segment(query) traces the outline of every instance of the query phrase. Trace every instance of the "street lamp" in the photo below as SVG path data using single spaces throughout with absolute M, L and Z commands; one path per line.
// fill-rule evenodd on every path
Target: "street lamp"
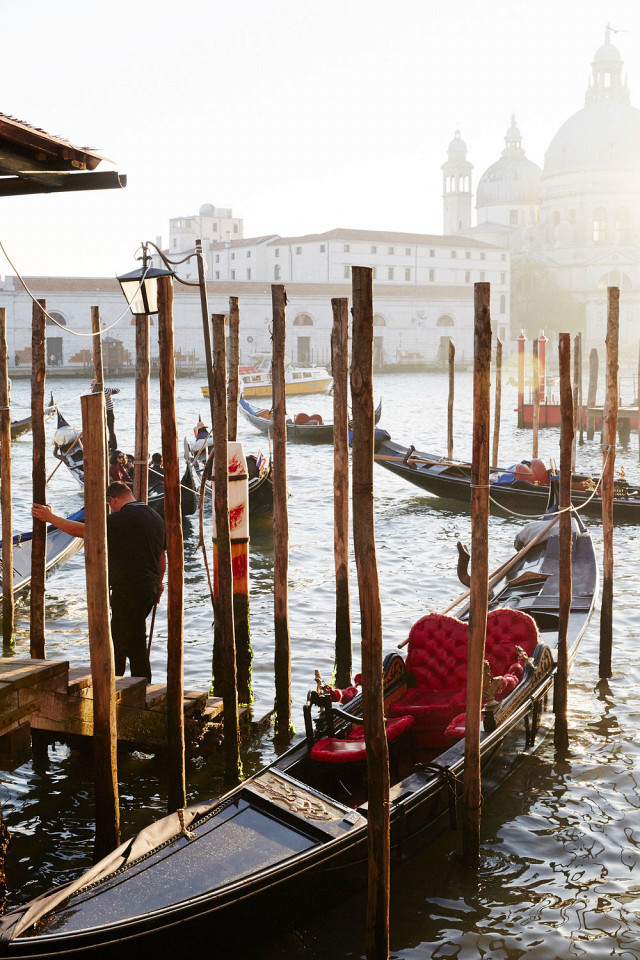
M 148 243 L 142 243 L 142 256 L 137 258 L 142 261 L 142 266 L 136 270 L 117 277 L 118 282 L 134 316 L 146 316 L 158 313 L 157 292 L 157 278 L 164 276 L 175 276 L 174 271 L 170 269 L 150 267 L 151 258 L 147 251 Z M 158 252 L 164 261 L 162 254 Z

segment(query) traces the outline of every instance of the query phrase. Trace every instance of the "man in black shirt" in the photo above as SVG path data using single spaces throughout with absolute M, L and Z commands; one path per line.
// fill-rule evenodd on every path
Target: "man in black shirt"
M 124 673 L 128 657 L 132 676 L 144 676 L 151 683 L 151 675 L 146 640 L 146 619 L 163 592 L 163 580 L 166 567 L 166 544 L 164 522 L 160 516 L 147 505 L 134 499 L 130 489 L 118 480 L 107 487 L 106 498 L 113 511 L 107 518 L 107 537 L 110 596 L 112 613 L 111 628 L 114 651 L 115 674 L 121 677 Z M 73 536 L 84 537 L 84 523 L 54 515 L 48 506 L 33 504 L 32 515 L 65 531 Z

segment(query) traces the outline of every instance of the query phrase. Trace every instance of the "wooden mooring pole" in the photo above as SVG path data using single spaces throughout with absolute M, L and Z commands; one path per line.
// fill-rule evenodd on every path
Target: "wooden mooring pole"
M 559 582 L 559 609 L 557 667 L 554 685 L 554 712 L 555 716 L 554 743 L 557 750 L 566 750 L 569 744 L 567 711 L 568 689 L 568 653 L 567 642 L 572 592 L 572 518 L 570 509 L 571 501 L 571 479 L 575 432 L 574 427 L 574 401 L 577 391 L 572 391 L 571 374 L 571 335 L 563 332 L 559 338 L 560 409 L 561 419 L 560 442 L 560 473 L 559 478 L 560 490 L 559 505 L 561 512 L 559 523 L 559 565 L 562 572 Z
M 133 492 L 135 499 L 147 503 L 148 495 L 149 461 L 149 396 L 150 374 L 150 332 L 149 317 L 145 315 L 135 315 L 136 331 L 136 359 L 135 406 L 134 475 Z
M 453 436 L 454 391 L 455 369 L 455 345 L 452 339 L 449 339 L 448 354 L 449 387 L 448 398 L 448 431 L 447 435 L 448 439 L 448 458 L 452 460 L 454 447 Z
M 106 442 L 104 393 L 84 394 L 81 399 L 84 457 L 85 561 L 88 623 L 93 699 L 93 742 L 95 777 L 96 830 L 94 852 L 96 862 L 120 844 L 120 824 L 117 767 L 116 695 L 113 650 L 110 630 L 105 497 L 106 481 Z
M 613 588 L 613 503 L 615 479 L 615 463 L 618 404 L 619 287 L 608 287 L 606 350 L 606 388 L 604 410 L 602 485 L 601 487 L 603 539 L 603 574 L 600 628 L 599 674 L 601 680 L 612 676 Z
M 99 306 L 91 306 L 92 341 L 92 353 L 94 372 L 94 378 L 95 384 L 93 388 L 93 393 L 102 393 L 104 390 L 104 381 L 102 347 L 100 312 Z M 109 460 L 110 452 L 108 447 L 108 443 L 105 443 L 105 460 L 106 478 L 109 478 Z M 107 433 L 106 410 L 105 408 L 105 421 L 104 426 L 105 434 Z M 61 460 L 58 464 L 60 467 Z
M 2 614 L 3 646 L 5 653 L 9 653 L 14 645 L 14 624 L 15 610 L 13 588 L 13 532 L 11 496 L 12 492 L 11 421 L 9 378 L 8 380 L 8 353 L 6 335 L 6 308 L 0 306 L 0 491 L 2 534 Z
M 353 298 L 353 336 L 351 382 L 353 429 L 352 483 L 353 487 L 353 533 L 361 616 L 363 713 L 367 763 L 368 799 L 368 886 L 366 952 L 368 960 L 381 960 L 389 955 L 390 854 L 389 785 L 389 765 L 384 713 L 382 673 L 382 622 L 374 530 L 373 491 L 374 420 L 373 401 L 373 301 L 372 268 L 352 267 Z
M 228 388 L 228 437 L 229 441 L 235 441 L 237 437 L 238 398 L 239 392 L 239 302 L 237 297 L 229 296 L 229 355 Z
M 539 342 L 535 338 L 532 343 L 533 361 L 533 419 L 532 424 L 533 428 L 532 433 L 532 458 L 538 458 L 539 442 L 540 399 L 539 353 Z
M 286 460 L 285 352 L 286 340 L 286 293 L 284 285 L 273 284 L 271 288 L 273 317 L 272 391 L 273 413 L 273 481 L 274 503 L 273 531 L 274 545 L 274 570 L 275 702 L 276 734 L 281 738 L 288 738 L 292 732 L 291 713 L 291 661 L 288 607 L 288 567 L 289 559 Z
M 463 861 L 470 870 L 478 870 L 480 854 L 481 792 L 480 735 L 484 656 L 488 607 L 488 582 L 489 456 L 491 332 L 490 283 L 475 283 L 474 288 L 474 364 L 473 387 L 473 434 L 471 512 L 471 575 L 469 606 L 469 624 L 463 801 Z
M 501 411 L 502 371 L 502 365 L 503 345 L 501 340 L 497 338 L 496 343 L 495 387 L 495 402 L 494 425 L 492 452 L 492 466 L 498 467 Z
M 167 549 L 167 687 L 168 785 L 168 813 L 186 806 L 184 721 L 184 708 L 183 593 L 184 549 L 181 516 L 181 494 L 178 455 L 178 439 L 175 404 L 175 379 L 173 301 L 173 282 L 171 277 L 162 276 L 158 280 L 158 313 L 160 410 L 164 472 L 164 513 Z
M 577 399 L 579 415 L 577 422 L 574 417 L 574 436 L 579 430 L 579 445 L 584 445 L 584 422 L 583 399 L 583 365 L 582 342 L 582 333 L 577 333 L 575 340 L 575 348 L 576 352 L 575 361 L 575 373 L 577 385 Z M 574 454 L 574 465 L 575 463 L 575 452 Z
M 587 440 L 592 440 L 595 432 L 595 419 L 594 415 L 588 412 L 596 405 L 599 358 L 597 348 L 592 348 L 590 354 L 588 392 L 587 399 Z
M 517 427 L 520 428 L 524 427 L 525 378 L 525 347 L 527 340 L 523 330 L 517 339 L 518 351 L 517 355 L 518 363 L 517 383 L 518 399 L 518 406 Z
M 341 689 L 351 684 L 352 670 L 352 641 L 350 607 L 349 557 L 349 463 L 348 440 L 348 336 L 349 318 L 347 298 L 335 298 L 331 300 L 333 315 L 333 326 L 331 336 L 332 371 L 334 380 L 333 392 L 334 454 L 334 558 L 336 585 L 335 684 Z
M 46 445 L 44 413 L 46 358 L 45 312 L 46 300 L 38 300 L 33 303 L 32 316 L 32 354 L 31 401 L 33 455 L 32 466 L 32 499 L 34 503 L 46 504 Z M 44 607 L 46 552 L 47 536 L 45 522 L 33 517 L 30 600 L 30 656 L 34 659 L 45 659 L 45 611 Z
M 197 237 L 195 244 L 198 272 L 201 309 L 207 378 L 209 393 L 209 404 L 211 429 L 213 430 L 214 420 L 214 396 L 213 367 L 207 296 L 205 274 L 205 267 L 201 239 Z
M 225 315 L 215 313 L 212 317 L 214 376 L 214 402 L 215 410 L 213 435 L 215 452 L 214 465 L 215 557 L 215 566 L 217 574 L 217 586 L 214 609 L 215 623 L 215 642 L 219 649 L 216 659 L 219 666 L 219 679 L 223 702 L 223 716 L 225 775 L 227 781 L 237 781 L 241 771 L 238 717 L 238 701 L 233 606 L 233 581 L 229 521 L 229 489 L 227 423 Z

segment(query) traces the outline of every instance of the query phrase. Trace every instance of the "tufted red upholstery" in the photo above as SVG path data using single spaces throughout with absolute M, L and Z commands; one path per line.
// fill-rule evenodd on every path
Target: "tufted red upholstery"
M 417 686 L 409 689 L 403 698 L 390 704 L 389 714 L 394 717 L 408 715 L 414 718 L 418 746 L 427 749 L 445 748 L 452 742 L 451 722 L 462 716 L 462 735 L 464 735 L 464 708 L 466 701 L 467 648 L 468 636 L 467 624 L 452 617 L 438 614 L 430 614 L 421 618 L 411 629 L 409 636 L 409 652 L 406 663 L 407 672 L 415 678 Z M 496 699 L 503 699 L 513 690 L 522 677 L 522 667 L 517 662 L 516 645 L 521 646 L 530 657 L 538 641 L 538 631 L 534 620 L 524 612 L 500 607 L 488 614 L 485 655 L 491 666 L 492 677 L 501 676 L 503 680 L 502 688 Z
M 418 688 L 433 691 L 457 690 L 466 684 L 467 636 L 467 625 L 456 618 L 435 613 L 422 616 L 412 627 L 409 634 L 409 651 L 406 663 L 407 671 L 415 676 Z
M 314 744 L 311 750 L 311 758 L 321 762 L 339 764 L 358 762 L 366 760 L 366 749 L 364 741 L 364 729 L 359 725 L 354 727 L 345 739 L 325 737 Z M 412 727 L 414 723 L 413 717 L 405 716 L 398 719 L 386 720 L 386 730 L 388 743 L 392 742 Z
M 487 626 L 485 650 L 485 656 L 491 666 L 493 676 L 504 675 L 517 660 L 515 648 L 517 645 L 523 648 L 528 656 L 532 655 L 539 640 L 539 635 L 536 623 L 531 616 L 521 611 L 508 608 L 499 608 L 489 612 L 487 619 Z

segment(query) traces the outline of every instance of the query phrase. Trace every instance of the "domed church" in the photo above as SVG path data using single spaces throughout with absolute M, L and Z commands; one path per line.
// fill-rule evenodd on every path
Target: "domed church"
M 450 145 L 444 171 L 444 233 L 462 233 L 511 250 L 511 335 L 517 336 L 521 327 L 531 337 L 539 332 L 582 331 L 587 347 L 603 344 L 606 328 L 606 290 L 609 285 L 621 287 L 620 322 L 620 349 L 630 348 L 636 358 L 640 331 L 640 111 L 631 105 L 621 54 L 611 41 L 611 27 L 606 27 L 605 42 L 594 54 L 584 107 L 566 121 L 551 140 L 542 168 L 526 157 L 515 115 L 511 119 L 501 157 L 482 174 L 476 192 L 476 226 L 470 228 L 472 192 L 470 167 L 459 131 Z

